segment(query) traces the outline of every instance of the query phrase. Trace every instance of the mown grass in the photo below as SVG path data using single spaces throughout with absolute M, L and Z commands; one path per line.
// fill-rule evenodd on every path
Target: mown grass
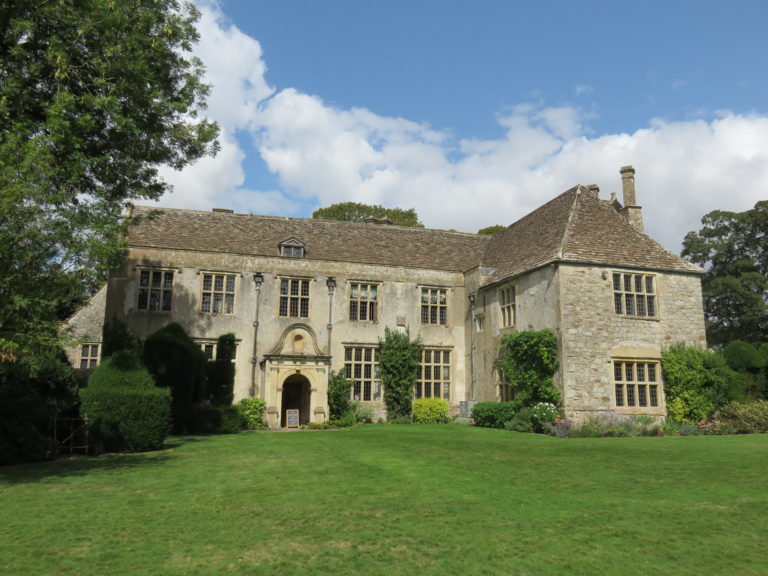
M 768 436 L 561 439 L 458 426 L 359 426 L 339 431 L 240 434 L 235 436 L 171 438 L 168 449 L 155 453 L 97 458 L 0 468 L 0 574 L 105 574 L 436 574 L 565 574 L 569 575 L 726 574 L 768 574 Z

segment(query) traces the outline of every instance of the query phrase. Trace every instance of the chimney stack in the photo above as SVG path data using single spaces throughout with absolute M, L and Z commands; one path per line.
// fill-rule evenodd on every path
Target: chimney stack
M 641 232 L 644 231 L 641 206 L 637 206 L 635 186 L 635 169 L 631 166 L 623 166 L 620 170 L 622 180 L 623 196 L 623 206 L 621 212 L 631 225 Z
M 635 183 L 635 169 L 631 166 L 623 166 L 620 170 L 622 180 L 623 192 L 623 202 L 624 206 L 636 206 Z

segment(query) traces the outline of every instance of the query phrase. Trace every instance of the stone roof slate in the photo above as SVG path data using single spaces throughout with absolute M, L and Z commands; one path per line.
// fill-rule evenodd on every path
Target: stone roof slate
M 305 245 L 305 259 L 418 268 L 462 272 L 478 265 L 494 270 L 482 281 L 486 286 L 551 263 L 578 263 L 701 274 L 703 270 L 667 250 L 650 237 L 634 228 L 618 211 L 615 203 L 600 199 L 585 186 L 576 186 L 558 196 L 492 237 L 456 232 L 379 224 L 250 215 L 216 211 L 211 212 L 164 208 L 134 207 L 133 215 L 145 216 L 150 212 L 158 212 L 155 219 L 143 219 L 129 230 L 128 245 L 135 247 L 241 254 L 252 256 L 278 257 L 280 243 L 294 237 Z
M 306 259 L 408 267 L 461 272 L 478 265 L 490 237 L 457 232 L 414 228 L 382 224 L 344 222 L 328 220 L 291 218 L 252 215 L 136 206 L 132 215 L 146 216 L 151 210 L 159 213 L 155 219 L 145 219 L 129 229 L 128 245 L 134 247 L 200 251 L 274 257 L 280 256 L 279 244 L 292 237 L 304 243 Z
M 483 259 L 483 265 L 495 271 L 485 279 L 485 284 L 492 284 L 548 264 L 558 262 L 593 264 L 694 273 L 703 273 L 702 269 L 667 250 L 650 237 L 634 228 L 617 210 L 612 202 L 601 200 L 585 186 L 575 186 L 495 235 L 487 247 Z

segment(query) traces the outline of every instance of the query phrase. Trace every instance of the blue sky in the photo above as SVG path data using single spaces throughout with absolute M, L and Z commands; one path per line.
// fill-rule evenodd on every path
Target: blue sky
M 637 170 L 638 201 L 643 207 L 647 231 L 676 253 L 685 231 L 697 229 L 702 216 L 712 209 L 743 210 L 768 197 L 768 37 L 762 28 L 768 19 L 768 2 L 707 2 L 507 1 L 493 0 L 457 1 L 247 0 L 197 0 L 202 12 L 198 53 L 206 65 L 213 90 L 206 114 L 219 121 L 224 131 L 220 155 L 170 177 L 177 189 L 162 204 L 192 208 L 229 207 L 241 212 L 308 217 L 316 207 L 346 200 L 415 208 L 426 226 L 472 232 L 491 224 L 508 224 L 575 184 L 600 184 L 602 198 L 621 190 L 619 167 L 631 163 Z

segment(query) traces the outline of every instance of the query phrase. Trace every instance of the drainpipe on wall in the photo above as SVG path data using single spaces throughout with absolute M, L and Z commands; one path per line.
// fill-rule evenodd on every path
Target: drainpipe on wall
M 331 356 L 332 333 L 333 323 L 332 325 L 333 310 L 332 305 L 334 292 L 336 285 L 336 281 L 335 277 L 328 277 L 326 283 L 328 288 L 329 300 L 329 318 L 327 326 L 328 341 L 328 345 L 327 350 L 328 356 Z M 329 370 L 330 372 L 330 365 Z
M 471 395 L 470 400 L 475 401 L 475 371 L 474 362 L 476 343 L 476 327 L 475 323 L 476 293 L 469 294 L 469 299 L 471 307 L 471 323 L 470 332 L 471 336 L 470 359 L 470 373 Z
M 251 375 L 251 387 L 249 393 L 249 397 L 255 397 L 257 392 L 257 384 L 256 380 L 258 357 L 257 359 L 258 347 L 259 310 L 261 288 L 263 283 L 264 278 L 262 273 L 258 272 L 253 274 L 253 279 L 256 292 L 256 301 L 255 318 L 253 324 L 254 331 L 253 334 L 253 345 L 251 362 L 252 366 Z

